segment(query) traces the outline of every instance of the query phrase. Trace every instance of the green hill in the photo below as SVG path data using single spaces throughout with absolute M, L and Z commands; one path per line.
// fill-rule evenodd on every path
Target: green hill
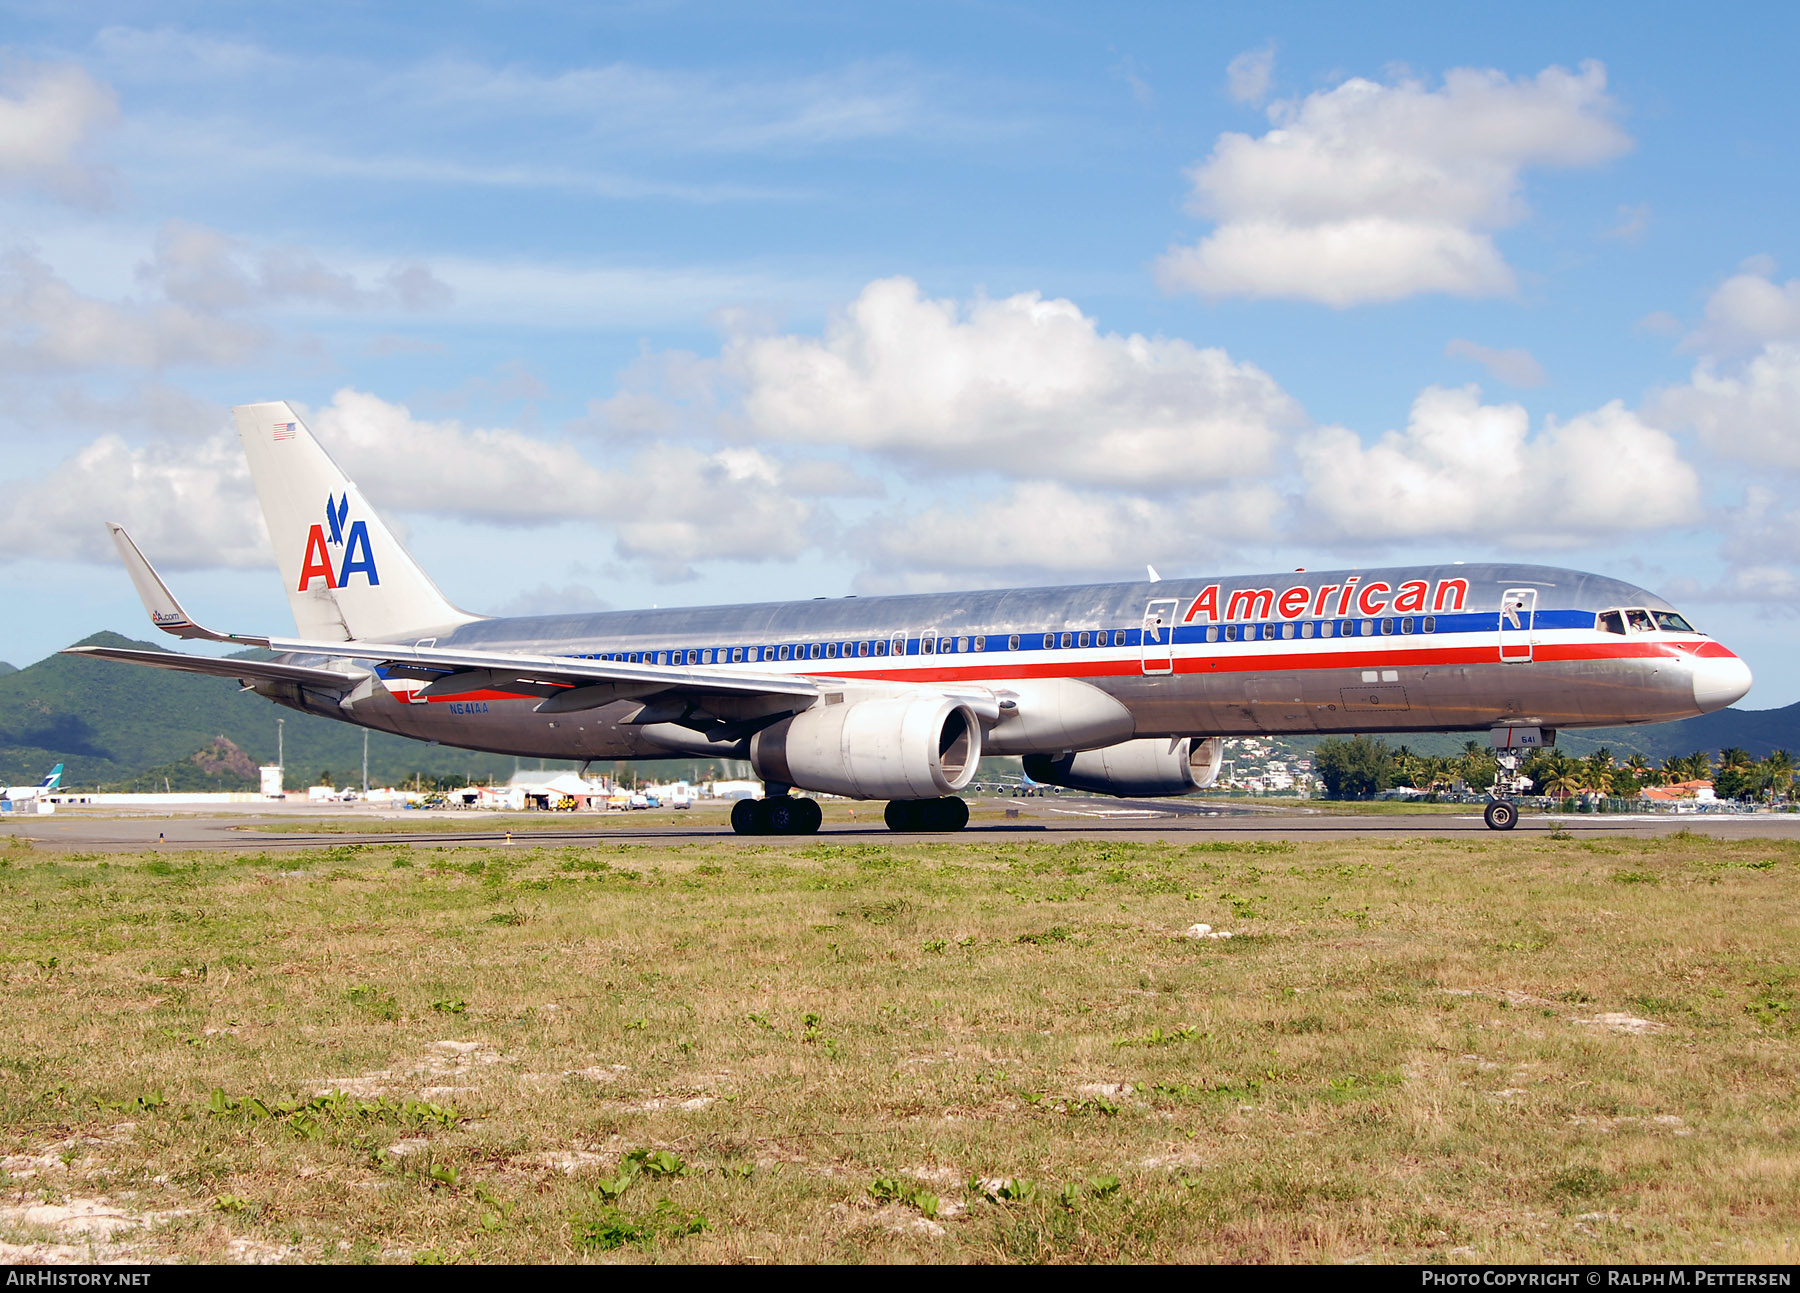
M 285 719 L 284 745 L 289 789 L 313 783 L 327 769 L 340 786 L 360 778 L 363 732 L 352 725 L 281 708 L 230 680 L 55 654 L 24 669 L 0 677 L 0 783 L 37 782 L 56 761 L 66 763 L 65 787 L 151 789 L 137 780 L 156 769 L 156 790 L 171 769 L 194 771 L 193 757 L 223 738 L 257 764 L 275 761 L 278 717 Z M 371 733 L 369 747 L 371 783 L 392 784 L 419 773 L 427 777 L 466 776 L 478 779 L 511 774 L 515 760 Z M 154 647 L 110 632 L 85 638 L 82 644 Z
M 254 789 L 255 780 L 218 771 L 219 751 L 240 750 L 251 767 L 276 761 L 277 718 L 284 718 L 285 784 L 290 790 L 317 783 L 325 771 L 338 786 L 360 782 L 364 728 L 279 707 L 230 680 L 60 654 L 0 676 L 0 784 L 34 784 L 58 761 L 66 763 L 65 788 L 161 790 L 166 778 L 171 789 Z M 374 732 L 369 733 L 370 785 L 398 785 L 417 775 L 432 778 L 505 779 L 521 763 L 510 756 L 490 755 Z M 640 765 L 636 770 L 646 779 L 743 775 L 743 767 L 699 760 L 672 760 Z M 79 643 L 160 649 L 157 645 L 102 631 Z M 606 763 L 593 769 L 629 779 L 634 769 L 625 763 Z M 546 761 L 548 768 L 574 767 L 570 762 Z M 267 651 L 243 653 L 267 658 Z

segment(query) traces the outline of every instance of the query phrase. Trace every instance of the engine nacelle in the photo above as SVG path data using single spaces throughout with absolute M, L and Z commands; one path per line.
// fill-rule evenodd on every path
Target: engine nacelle
M 1093 750 L 1059 755 L 1027 755 L 1022 762 L 1027 775 L 1037 782 L 1127 798 L 1175 797 L 1209 786 L 1216 780 L 1222 766 L 1223 745 L 1219 738 L 1140 738 Z
M 977 718 L 965 703 L 945 697 L 901 697 L 819 705 L 759 732 L 750 741 L 750 761 L 763 780 L 804 789 L 865 799 L 913 800 L 939 798 L 963 789 L 973 779 L 982 750 L 982 732 Z

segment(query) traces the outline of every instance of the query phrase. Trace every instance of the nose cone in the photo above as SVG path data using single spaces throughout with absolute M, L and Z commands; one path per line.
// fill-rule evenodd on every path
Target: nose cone
M 1742 660 L 1728 652 L 1693 659 L 1693 689 L 1696 706 L 1702 714 L 1730 706 L 1749 692 L 1753 681 L 1751 671 Z

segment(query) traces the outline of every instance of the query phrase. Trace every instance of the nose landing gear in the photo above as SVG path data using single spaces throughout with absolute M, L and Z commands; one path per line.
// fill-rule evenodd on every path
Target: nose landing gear
M 967 825 L 969 814 L 967 805 L 961 798 L 947 797 L 935 799 L 910 801 L 900 800 L 890 801 L 884 812 L 884 820 L 890 830 L 901 832 L 931 831 L 944 832 L 961 830 Z
M 795 835 L 816 833 L 822 821 L 822 812 L 815 800 L 780 794 L 757 800 L 741 799 L 732 807 L 731 824 L 735 833 L 743 835 Z
M 1497 773 L 1490 793 L 1492 797 L 1484 810 L 1484 821 L 1488 828 L 1501 831 L 1513 830 L 1518 818 L 1518 806 L 1511 798 L 1522 791 L 1529 784 L 1519 771 L 1520 759 L 1517 753 L 1508 749 L 1497 749 L 1496 753 Z

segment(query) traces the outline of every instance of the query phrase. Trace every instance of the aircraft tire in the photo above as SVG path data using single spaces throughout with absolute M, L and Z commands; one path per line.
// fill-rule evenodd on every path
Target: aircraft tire
M 1518 814 L 1517 806 L 1506 800 L 1494 800 L 1489 802 L 1484 811 L 1484 821 L 1490 829 L 1501 831 L 1511 830 L 1516 825 Z
M 730 816 L 731 825 L 735 834 L 744 835 L 760 833 L 757 820 L 760 815 L 758 809 L 760 801 L 748 799 L 740 799 L 733 806 Z
M 957 797 L 947 797 L 935 801 L 934 829 L 941 831 L 959 831 L 965 828 L 969 820 L 969 810 L 965 801 Z
M 764 833 L 783 835 L 806 834 L 816 831 L 818 819 L 822 817 L 814 801 L 787 795 L 772 796 L 760 801 L 761 817 L 764 824 Z

